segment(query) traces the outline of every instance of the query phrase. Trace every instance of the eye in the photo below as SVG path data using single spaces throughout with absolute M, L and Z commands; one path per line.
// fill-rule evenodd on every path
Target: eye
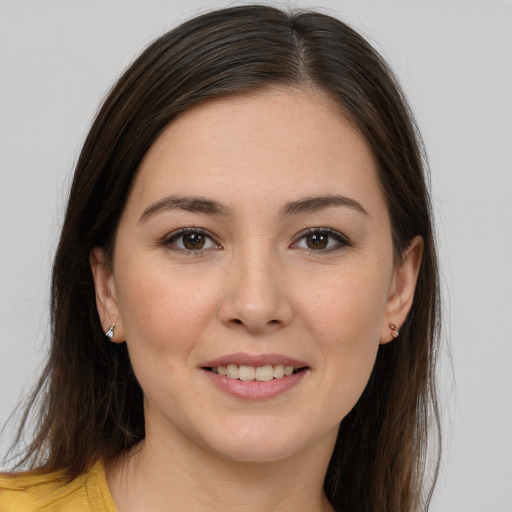
M 164 245 L 178 251 L 191 252 L 202 251 L 212 249 L 219 249 L 220 247 L 204 229 L 192 228 L 184 228 L 172 233 L 165 238 L 163 242 Z
M 351 246 L 351 244 L 347 237 L 346 237 L 340 233 L 329 228 L 311 228 L 306 231 L 301 233 L 291 247 L 296 248 L 304 249 L 317 252 L 325 251 L 325 252 L 343 248 L 341 247 Z

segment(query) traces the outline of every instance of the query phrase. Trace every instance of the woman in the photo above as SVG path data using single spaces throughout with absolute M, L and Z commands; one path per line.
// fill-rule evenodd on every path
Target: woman
M 91 128 L 77 165 L 53 272 L 52 307 L 53 342 L 49 359 L 19 432 L 37 400 L 42 400 L 37 433 L 21 461 L 38 471 L 1 477 L 0 510 L 232 510 L 426 510 L 432 489 L 423 485 L 429 416 L 438 423 L 434 377 L 439 307 L 435 248 L 420 144 L 410 112 L 389 68 L 361 37 L 340 21 L 314 12 L 288 14 L 265 5 L 223 9 L 193 19 L 158 39 L 134 62 L 111 91 Z

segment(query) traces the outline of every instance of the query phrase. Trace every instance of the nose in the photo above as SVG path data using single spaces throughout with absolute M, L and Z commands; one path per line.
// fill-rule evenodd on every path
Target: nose
M 228 327 L 242 329 L 252 333 L 265 333 L 272 332 L 289 324 L 293 316 L 290 298 L 290 288 L 286 273 L 278 257 L 270 255 L 270 251 L 251 251 L 251 254 L 241 254 L 230 262 L 229 271 L 226 275 L 224 293 L 219 310 L 219 316 L 222 323 Z

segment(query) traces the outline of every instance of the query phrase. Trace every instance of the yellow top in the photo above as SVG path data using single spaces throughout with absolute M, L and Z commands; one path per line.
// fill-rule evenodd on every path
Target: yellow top
M 103 464 L 100 460 L 86 473 L 69 482 L 62 472 L 47 473 L 33 472 L 28 472 L 17 474 L 0 474 L 0 512 L 118 512 L 111 495 L 106 478 Z

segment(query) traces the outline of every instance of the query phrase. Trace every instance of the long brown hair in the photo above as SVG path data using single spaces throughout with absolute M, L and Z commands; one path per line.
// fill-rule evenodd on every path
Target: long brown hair
M 140 160 L 164 128 L 183 112 L 202 101 L 272 86 L 312 87 L 331 96 L 359 130 L 373 152 L 391 218 L 393 242 L 397 263 L 414 235 L 422 235 L 425 244 L 414 303 L 398 339 L 380 347 L 368 385 L 354 409 L 343 419 L 324 485 L 327 496 L 337 511 L 403 511 L 427 509 L 437 472 L 439 443 L 435 443 L 433 478 L 427 486 L 423 480 L 427 463 L 427 436 L 432 419 L 436 436 L 440 433 L 434 375 L 439 333 L 439 304 L 438 277 L 425 163 L 420 137 L 406 101 L 390 69 L 374 49 L 348 25 L 324 14 L 302 11 L 287 13 L 272 7 L 256 5 L 219 10 L 194 18 L 155 40 L 125 72 L 106 99 L 91 128 L 76 167 L 60 241 L 53 266 L 51 310 L 52 344 L 46 367 L 26 407 L 19 431 L 20 437 L 33 414 L 37 420 L 35 436 L 22 455 L 20 464 L 52 470 L 61 469 L 74 478 L 99 458 L 111 462 L 144 438 L 143 393 L 133 373 L 125 344 L 107 343 L 96 312 L 94 286 L 89 265 L 89 251 L 97 245 L 111 252 L 118 222 Z

